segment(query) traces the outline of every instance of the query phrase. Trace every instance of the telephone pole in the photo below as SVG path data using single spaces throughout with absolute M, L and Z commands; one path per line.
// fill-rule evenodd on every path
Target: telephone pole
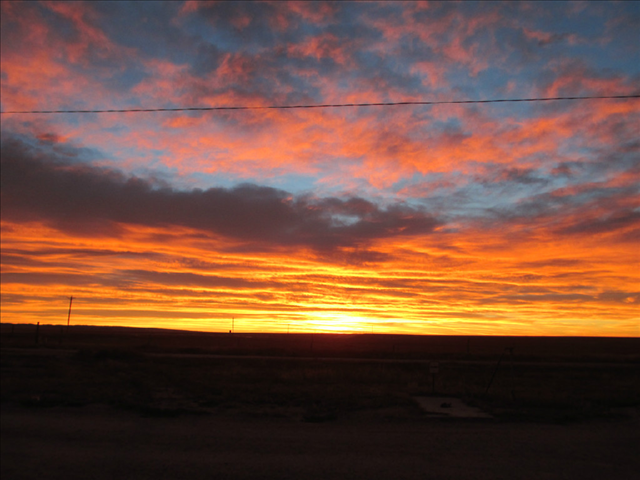
M 71 309 L 72 307 L 73 296 L 71 296 L 70 299 L 68 315 L 67 328 L 69 328 L 70 322 Z

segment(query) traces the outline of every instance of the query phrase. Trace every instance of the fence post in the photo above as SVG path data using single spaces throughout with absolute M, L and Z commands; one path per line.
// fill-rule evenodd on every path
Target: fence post
M 492 384 L 497 372 L 499 367 L 508 348 L 505 348 L 500 357 L 493 372 L 492 376 L 487 386 L 484 394 L 487 395 L 490 387 Z

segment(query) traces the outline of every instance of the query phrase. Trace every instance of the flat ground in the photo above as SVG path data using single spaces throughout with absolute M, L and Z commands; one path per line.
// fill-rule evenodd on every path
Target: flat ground
M 376 418 L 352 418 L 320 423 L 305 423 L 283 418 L 253 418 L 215 415 L 168 418 L 150 418 L 95 405 L 76 409 L 58 407 L 47 409 L 2 408 L 2 479 L 123 479 L 134 478 L 173 479 L 178 478 L 289 479 L 426 479 L 633 479 L 640 470 L 637 448 L 640 443 L 640 430 L 637 422 L 594 421 L 568 425 L 512 422 L 508 423 L 418 420 L 407 421 Z
M 120 329 L 41 327 L 36 336 L 35 326 L 1 326 L 2 363 L 0 470 L 3 479 L 24 478 L 300 478 L 635 478 L 640 468 L 640 384 L 639 339 L 545 339 L 490 337 L 324 336 L 226 335 Z M 493 416 L 481 419 L 447 419 L 427 414 L 415 400 L 435 395 L 459 398 Z M 434 378 L 429 369 L 436 360 L 439 370 Z

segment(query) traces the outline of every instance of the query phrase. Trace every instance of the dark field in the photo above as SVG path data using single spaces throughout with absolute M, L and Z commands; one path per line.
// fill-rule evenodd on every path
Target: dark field
M 640 404 L 640 338 L 407 336 L 397 335 L 259 334 L 197 333 L 165 330 L 75 326 L 67 331 L 60 326 L 3 325 L 0 333 L 2 352 L 2 402 L 27 406 L 82 405 L 100 403 L 153 415 L 176 415 L 186 413 L 231 412 L 322 420 L 377 409 L 391 409 L 390 415 L 410 416 L 419 414 L 412 396 L 436 394 L 457 396 L 499 417 L 551 421 L 572 421 L 594 417 L 628 415 Z M 428 370 L 433 361 L 439 364 L 435 378 Z
M 310 462 L 335 460 L 343 463 L 324 473 L 342 478 L 541 478 L 599 478 L 596 472 L 618 472 L 612 478 L 629 478 L 639 462 L 632 453 L 639 443 L 640 371 L 640 338 L 494 337 L 294 334 L 223 334 L 123 328 L 39 326 L 3 324 L 1 332 L 2 478 L 37 478 L 46 470 L 49 478 L 83 478 L 82 472 L 117 454 L 118 442 L 142 442 L 145 437 L 138 429 L 151 429 L 169 437 L 154 451 L 172 466 L 160 470 L 145 460 L 151 451 L 126 459 L 136 468 L 129 478 L 177 477 L 183 462 L 201 465 L 202 478 L 297 478 L 323 478 L 322 470 L 308 469 L 293 456 L 296 438 L 309 444 L 298 452 Z M 421 411 L 414 397 L 436 395 L 456 397 L 493 415 L 488 419 L 449 419 Z M 395 477 L 389 469 L 393 459 L 374 468 L 387 452 L 399 461 L 408 452 L 426 462 L 419 449 L 440 449 L 430 433 L 437 432 L 446 445 L 452 442 L 459 450 L 439 453 L 451 461 L 425 477 L 425 465 L 397 467 Z M 214 462 L 217 474 L 212 476 L 211 452 L 195 459 L 180 448 L 204 449 L 208 441 L 231 450 Z M 528 450 L 521 463 L 512 454 L 489 461 L 485 455 L 501 456 L 515 440 Z M 78 453 L 89 462 L 62 466 L 55 459 Z M 477 475 L 455 462 L 461 453 L 472 456 Z M 110 476 L 103 472 L 93 478 L 127 477 L 125 467 L 118 463 Z M 255 458 L 260 441 L 275 451 L 270 456 Z M 91 453 L 82 450 L 93 441 L 104 445 L 104 451 Z M 35 459 L 28 470 L 17 467 L 29 455 Z M 179 446 L 170 439 L 180 435 L 192 438 Z M 352 447 L 354 458 L 332 457 Z M 439 363 L 436 376 L 429 373 L 433 361 Z M 60 455 L 46 454 L 47 449 L 62 449 Z M 48 433 L 38 430 L 38 425 L 48 425 Z M 368 440 L 358 444 L 359 432 Z M 244 451 L 246 462 L 235 456 Z M 287 464 L 294 461 L 289 477 Z

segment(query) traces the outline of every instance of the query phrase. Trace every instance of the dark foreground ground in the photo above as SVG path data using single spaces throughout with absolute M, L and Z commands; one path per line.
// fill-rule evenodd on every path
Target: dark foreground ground
M 8 408 L 2 410 L 2 454 L 1 471 L 3 479 L 178 479 L 329 479 L 635 479 L 640 468 L 637 452 L 640 439 L 638 423 L 602 421 L 565 425 L 541 423 L 410 420 L 386 420 L 379 418 L 353 418 L 321 423 L 305 423 L 282 418 L 254 418 L 211 415 L 170 418 L 150 418 L 97 406 L 78 409 L 56 408 L 36 410 Z
M 597 339 L 478 337 L 419 337 L 371 335 L 256 335 L 202 334 L 170 331 L 76 327 L 66 331 L 57 327 L 13 326 L 4 324 L 1 330 L 1 473 L 3 479 L 26 478 L 368 478 L 638 478 L 640 436 L 640 339 Z M 449 419 L 421 411 L 415 398 L 438 394 L 456 397 L 492 415 L 490 419 Z M 434 362 L 438 363 L 436 376 L 431 374 Z

